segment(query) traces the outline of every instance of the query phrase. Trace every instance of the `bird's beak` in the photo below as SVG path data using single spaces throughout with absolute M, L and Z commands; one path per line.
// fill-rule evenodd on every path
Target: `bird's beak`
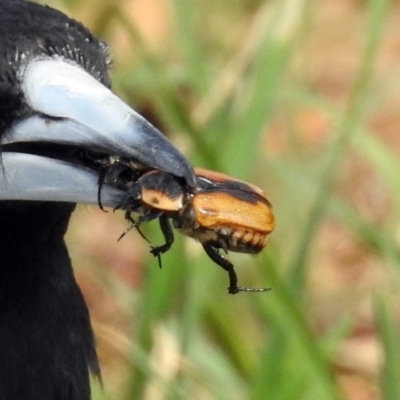
M 191 188 L 195 186 L 195 176 L 192 168 L 184 156 L 155 128 L 103 85 L 78 66 L 57 59 L 43 59 L 30 62 L 21 73 L 20 80 L 26 104 L 31 111 L 30 116 L 14 123 L 3 137 L 1 162 L 3 170 L 0 174 L 0 199 L 8 199 L 66 201 L 97 203 L 98 174 L 85 165 L 72 161 L 68 153 L 73 149 L 108 156 L 117 156 L 136 161 L 147 166 L 162 170 L 183 178 Z M 103 204 L 113 207 L 118 206 L 120 193 L 117 189 L 105 186 L 101 196 Z M 60 146 L 65 146 L 65 154 L 60 153 Z M 58 150 L 55 155 L 51 150 L 55 145 Z M 40 154 L 36 152 L 39 144 L 41 149 Z M 46 145 L 49 150 L 49 155 L 46 151 Z

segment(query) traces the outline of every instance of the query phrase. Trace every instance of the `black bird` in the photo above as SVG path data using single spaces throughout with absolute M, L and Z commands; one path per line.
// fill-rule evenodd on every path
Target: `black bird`
M 89 374 L 100 375 L 88 310 L 74 278 L 63 237 L 67 229 L 70 216 L 77 202 L 96 204 L 99 174 L 87 155 L 117 156 L 136 160 L 143 164 L 166 171 L 184 178 L 190 187 L 196 185 L 193 170 L 187 161 L 158 131 L 111 92 L 107 71 L 109 64 L 106 45 L 94 37 L 84 26 L 53 9 L 23 0 L 0 0 L 0 138 L 1 142 L 0 169 L 0 400 L 90 400 Z M 101 192 L 103 205 L 114 207 L 120 202 L 121 192 L 105 184 Z

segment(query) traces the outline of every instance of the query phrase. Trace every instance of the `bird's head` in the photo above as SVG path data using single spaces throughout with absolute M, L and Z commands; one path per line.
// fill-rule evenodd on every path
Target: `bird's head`
M 82 25 L 53 9 L 22 0 L 1 0 L 0 5 L 0 134 L 1 143 L 0 199 L 61 201 L 91 203 L 97 203 L 98 176 L 93 159 L 102 156 L 116 156 L 133 160 L 141 164 L 168 172 L 183 178 L 189 187 L 195 187 L 195 176 L 192 168 L 186 159 L 160 132 L 113 93 L 110 89 L 110 81 L 107 71 L 110 64 L 107 55 L 107 46 L 95 37 Z M 116 188 L 105 186 L 102 193 L 103 205 L 114 207 L 118 205 L 120 193 Z

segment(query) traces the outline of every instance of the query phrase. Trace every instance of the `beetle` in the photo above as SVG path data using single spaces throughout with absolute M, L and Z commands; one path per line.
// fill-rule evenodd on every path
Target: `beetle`
M 229 276 L 229 282 L 228 293 L 234 294 L 240 291 L 265 291 L 269 289 L 256 289 L 237 286 L 237 278 L 233 264 L 219 253 L 219 250 L 258 254 L 265 246 L 268 237 L 274 228 L 275 221 L 271 203 L 267 199 L 261 189 L 256 186 L 220 173 L 195 167 L 197 183 L 195 190 L 190 190 L 181 178 L 160 170 L 141 170 L 139 178 L 137 169 L 132 169 L 132 178 L 125 185 L 126 196 L 120 207 L 126 210 L 126 218 L 132 222 L 132 226 L 138 228 L 141 223 L 159 219 L 160 227 L 165 239 L 165 244 L 151 249 L 151 253 L 158 258 L 160 264 L 160 256 L 170 249 L 174 241 L 173 227 L 182 233 L 199 241 L 202 245 L 207 255 L 217 264 L 227 271 Z M 136 222 L 131 216 L 131 211 L 140 215 Z

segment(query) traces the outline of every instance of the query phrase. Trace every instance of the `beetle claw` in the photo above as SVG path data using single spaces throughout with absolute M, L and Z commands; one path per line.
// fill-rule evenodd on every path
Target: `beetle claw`
M 236 286 L 232 286 L 228 287 L 228 293 L 231 294 L 237 294 L 240 290 L 240 288 Z
M 159 264 L 159 268 L 162 268 L 161 259 L 161 255 L 168 251 L 171 247 L 174 241 L 174 237 L 170 222 L 168 218 L 165 214 L 161 214 L 158 218 L 159 218 L 159 222 L 161 230 L 164 236 L 165 241 L 166 241 L 164 245 L 158 246 L 157 247 L 151 246 L 150 253 L 157 257 Z
M 158 247 L 151 246 L 151 248 L 150 253 L 155 257 L 157 257 L 160 270 L 161 268 L 162 270 L 162 265 L 161 254 L 163 254 L 166 250 L 163 251 L 163 247 L 166 245 L 162 246 L 158 246 Z

